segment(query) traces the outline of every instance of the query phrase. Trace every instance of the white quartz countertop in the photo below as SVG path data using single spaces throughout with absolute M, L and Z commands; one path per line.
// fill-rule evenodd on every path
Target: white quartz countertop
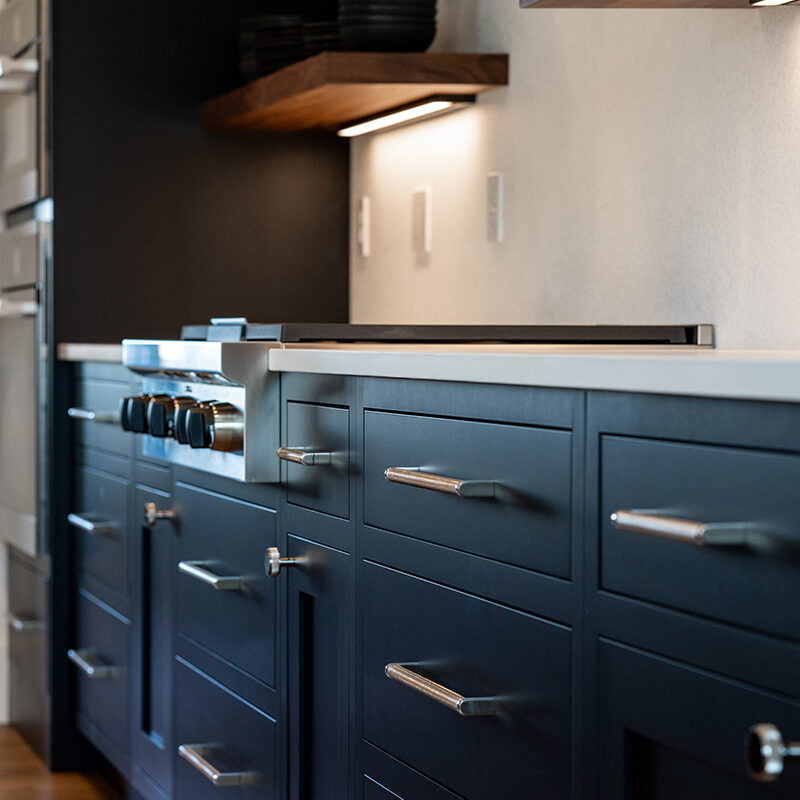
M 313 344 L 286 344 L 270 350 L 270 371 L 350 375 L 618 391 L 800 402 L 800 349 L 742 350 L 665 346 L 509 345 L 348 344 L 317 343 Z M 61 360 L 121 363 L 121 344 L 59 344 L 58 356 Z
M 800 402 L 800 350 L 732 350 L 675 346 L 497 345 L 430 345 L 331 344 L 285 345 L 270 352 L 270 369 L 274 371 L 336 374 L 619 391 Z

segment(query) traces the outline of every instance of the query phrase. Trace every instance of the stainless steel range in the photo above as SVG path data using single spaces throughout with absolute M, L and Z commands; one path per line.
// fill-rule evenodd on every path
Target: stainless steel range
M 143 455 L 249 482 L 278 482 L 280 473 L 277 452 L 280 446 L 278 375 L 269 372 L 269 351 L 284 344 L 319 341 L 424 342 L 479 342 L 712 346 L 714 329 L 709 325 L 667 326 L 415 326 L 307 324 L 249 325 L 245 319 L 220 319 L 208 325 L 184 327 L 181 341 L 123 340 L 123 364 L 144 377 L 142 394 L 122 399 L 120 413 L 123 428 L 142 435 Z

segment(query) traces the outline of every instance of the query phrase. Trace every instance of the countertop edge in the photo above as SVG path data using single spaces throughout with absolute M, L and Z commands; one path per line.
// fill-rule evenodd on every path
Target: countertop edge
M 89 361 L 122 364 L 122 344 L 66 343 L 62 343 L 57 346 L 57 358 L 62 361 L 78 362 L 83 361 Z

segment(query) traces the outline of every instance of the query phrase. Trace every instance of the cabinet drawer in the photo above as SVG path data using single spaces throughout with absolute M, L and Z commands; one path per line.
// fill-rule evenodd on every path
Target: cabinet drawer
M 280 797 L 277 790 L 277 746 L 276 721 L 202 673 L 179 657 L 175 664 L 175 734 L 176 748 L 184 748 L 176 752 L 175 779 L 175 800 L 216 800 L 220 798 L 243 798 L 263 800 Z M 221 773 L 226 773 L 227 777 L 219 779 L 217 784 L 183 755 L 184 751 L 189 756 L 196 752 Z M 244 782 L 237 786 L 237 780 Z
M 598 730 L 603 733 L 595 738 L 600 773 L 589 784 L 601 788 L 597 796 L 610 800 L 627 797 L 667 800 L 703 800 L 707 798 L 735 798 L 741 800 L 760 798 L 797 798 L 800 791 L 800 762 L 786 759 L 783 773 L 772 783 L 757 782 L 747 772 L 745 741 L 750 726 L 769 722 L 779 728 L 787 743 L 800 740 L 800 705 L 764 691 L 631 648 L 601 640 L 598 647 L 599 685 L 603 689 L 595 693 L 599 703 Z
M 89 467 L 80 467 L 76 472 L 74 510 L 69 518 L 73 533 L 78 567 L 103 581 L 120 593 L 127 596 L 129 588 L 128 579 L 128 556 L 129 546 L 128 513 L 130 482 L 126 480 Z
M 74 499 L 74 510 L 69 519 L 73 532 L 79 569 L 90 573 L 127 597 L 129 590 L 129 538 L 128 517 L 130 484 L 128 480 L 111 475 L 89 467 L 81 467 L 76 470 L 76 489 Z
M 571 632 L 566 628 L 429 581 L 366 561 L 362 566 L 363 594 L 363 694 L 364 738 L 470 800 L 528 796 L 532 785 L 542 797 L 569 797 L 570 739 Z M 420 692 L 386 676 L 386 666 L 395 663 L 469 698 L 496 698 L 494 711 L 489 716 L 463 716 Z
M 134 436 L 122 429 L 118 419 L 120 403 L 122 398 L 132 393 L 130 385 L 122 382 L 99 380 L 86 377 L 76 383 L 74 404 L 73 408 L 79 411 L 92 412 L 98 415 L 98 419 L 90 420 L 74 416 L 73 421 L 77 442 L 84 446 L 96 448 L 132 458 L 133 450 Z
M 175 560 L 180 564 L 176 578 L 177 627 L 178 631 L 270 686 L 275 687 L 276 581 L 268 578 L 263 570 L 266 548 L 275 544 L 275 513 L 271 510 L 209 491 L 177 483 L 174 496 L 179 519 Z M 215 578 L 227 579 L 217 583 L 217 588 L 208 581 Z
M 70 652 L 70 658 L 75 664 L 74 669 L 77 676 L 77 704 L 83 725 L 88 722 L 92 728 L 90 737 L 96 744 L 99 738 L 91 734 L 97 730 L 115 745 L 123 754 L 127 755 L 130 741 L 130 697 L 129 686 L 130 644 L 129 621 L 82 590 L 78 596 L 76 642 Z M 114 755 L 106 753 L 114 761 Z
M 568 431 L 381 412 L 367 411 L 365 417 L 364 517 L 367 524 L 558 576 L 570 577 L 571 435 Z M 388 481 L 383 475 L 389 467 L 419 468 L 423 471 L 462 480 L 494 482 L 495 498 L 458 496 Z
M 309 464 L 287 463 L 286 472 L 287 498 L 290 503 L 346 519 L 350 517 L 349 497 L 349 410 L 345 408 L 298 402 L 289 402 L 286 407 L 287 419 L 287 448 L 301 449 L 306 453 L 323 454 L 324 463 Z
M 796 490 L 800 479 L 800 456 L 664 441 L 605 436 L 601 443 L 600 588 L 764 632 L 796 639 L 800 636 L 800 606 L 786 600 L 796 594 L 800 571 L 796 555 L 800 546 L 800 496 Z M 697 544 L 636 531 L 616 529 L 610 519 L 612 512 L 631 509 L 645 511 L 660 518 L 690 520 L 706 523 L 746 523 L 769 533 L 764 536 L 751 534 L 744 545 Z

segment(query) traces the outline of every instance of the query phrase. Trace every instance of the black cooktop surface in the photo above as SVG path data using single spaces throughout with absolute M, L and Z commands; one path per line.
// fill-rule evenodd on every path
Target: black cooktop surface
M 332 323 L 282 323 L 272 324 L 250 323 L 243 319 L 214 320 L 208 325 L 183 326 L 181 339 L 199 341 L 277 341 L 289 343 L 332 341 L 349 343 L 358 342 L 414 343 L 523 343 L 560 344 L 713 345 L 713 326 L 696 324 L 688 325 L 375 325 Z

